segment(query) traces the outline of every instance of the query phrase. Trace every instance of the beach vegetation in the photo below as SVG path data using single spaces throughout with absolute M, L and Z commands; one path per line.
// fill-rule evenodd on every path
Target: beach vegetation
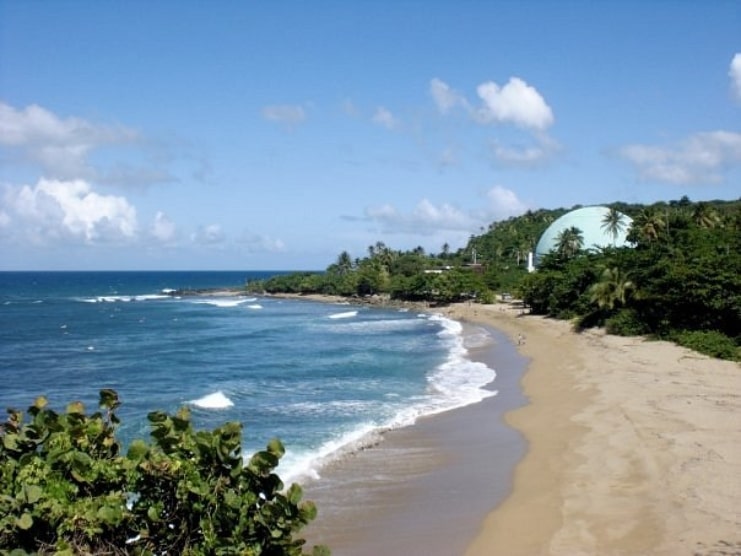
M 171 554 L 194 555 L 227 554 L 266 555 L 302 555 L 305 541 L 296 534 L 317 515 L 312 502 L 304 501 L 301 487 L 295 484 L 286 489 L 274 471 L 285 450 L 279 440 L 271 440 L 265 449 L 245 459 L 241 451 L 242 425 L 229 422 L 211 431 L 196 431 L 186 407 L 173 414 L 157 411 L 149 414 L 152 441 L 134 440 L 126 452 L 117 437 L 119 397 L 113 389 L 100 391 L 100 411 L 88 415 L 82 403 L 73 401 L 62 414 L 52 410 L 43 396 L 37 399 L 26 413 L 8 409 L 8 418 L 0 427 L 0 554 Z M 311 554 L 318 556 L 330 553 L 323 547 L 316 547 Z
M 366 257 L 354 259 L 345 251 L 323 273 L 283 275 L 246 285 L 251 292 L 323 293 L 356 298 L 375 298 L 443 304 L 453 302 L 490 300 L 512 291 L 531 312 L 561 319 L 574 319 L 578 327 L 605 326 L 609 333 L 650 335 L 665 339 L 678 338 L 692 331 L 715 331 L 739 347 L 741 324 L 741 200 L 693 202 L 688 197 L 647 205 L 612 202 L 600 225 L 614 239 L 627 230 L 628 247 L 613 245 L 597 249 L 585 246 L 582 231 L 574 227 L 561 231 L 555 250 L 539 259 L 537 272 L 528 272 L 528 254 L 534 252 L 538 240 L 551 223 L 578 206 L 550 210 L 541 209 L 491 224 L 478 235 L 471 234 L 467 243 L 455 252 L 446 242 L 437 256 L 419 247 L 406 251 L 395 250 L 381 241 L 368 247 Z M 732 350 L 714 350 L 729 358 Z
M 673 334 L 671 339 L 678 344 L 703 354 L 722 359 L 733 360 L 739 360 L 740 357 L 739 348 L 733 340 L 727 336 L 714 330 L 696 330 L 692 331 L 680 331 Z

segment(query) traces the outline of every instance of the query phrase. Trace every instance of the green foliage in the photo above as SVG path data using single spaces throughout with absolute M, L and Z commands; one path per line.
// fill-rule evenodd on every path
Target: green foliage
M 605 320 L 605 328 L 608 334 L 623 336 L 637 336 L 647 334 L 649 331 L 647 326 L 639 317 L 634 309 L 622 309 L 617 311 L 614 315 Z
M 735 361 L 739 360 L 739 349 L 733 340 L 720 332 L 712 330 L 700 331 L 702 330 L 696 330 L 692 331 L 683 331 L 675 333 L 670 338 L 680 345 L 701 353 L 717 358 Z
M 118 396 L 112 389 L 100 392 L 100 411 L 88 416 L 81 402 L 70 403 L 62 415 L 48 408 L 47 400 L 41 396 L 28 410 L 28 422 L 21 411 L 9 410 L 9 418 L 0 428 L 0 554 L 31 553 L 43 550 L 64 554 L 90 553 L 149 554 L 193 554 L 301 555 L 304 541 L 294 535 L 317 515 L 313 503 L 302 500 L 302 489 L 296 484 L 284 491 L 282 482 L 274 472 L 285 450 L 277 439 L 245 462 L 241 453 L 241 425 L 230 422 L 212 431 L 194 431 L 187 408 L 174 415 L 156 411 L 149 415 L 153 443 L 133 440 L 126 454 L 121 454 L 121 445 L 116 439 Z M 313 554 L 329 554 L 325 547 L 317 547 Z
M 533 251 L 540 235 L 568 209 L 529 211 L 521 216 L 490 224 L 480 235 L 471 235 L 466 246 L 452 254 L 447 244 L 439 256 L 426 255 L 421 247 L 407 252 L 394 251 L 380 241 L 368 247 L 368 258 L 352 260 L 346 251 L 325 272 L 309 278 L 305 273 L 278 277 L 253 286 L 255 291 L 335 294 L 349 296 L 388 294 L 392 299 L 443 303 L 474 299 L 478 301 L 493 299 L 495 292 L 516 292 L 532 312 L 565 319 L 578 318 L 580 327 L 603 325 L 616 334 L 650 334 L 666 337 L 679 330 L 714 330 L 734 339 L 741 329 L 741 201 L 711 201 L 694 203 L 685 197 L 679 200 L 645 205 L 614 203 L 600 225 L 614 239 L 627 228 L 621 213 L 634 218 L 627 235 L 633 247 L 609 247 L 596 251 L 582 251 L 583 235 L 577 227 L 562 232 L 557 250 L 541 259 L 537 272 L 530 274 L 526 271 L 527 253 Z

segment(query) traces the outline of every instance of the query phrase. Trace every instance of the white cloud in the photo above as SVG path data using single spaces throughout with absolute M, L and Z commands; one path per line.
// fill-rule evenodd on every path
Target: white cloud
M 8 187 L 4 197 L 7 220 L 12 222 L 14 235 L 21 241 L 30 241 L 36 244 L 46 244 L 61 240 L 81 240 L 87 244 L 128 241 L 135 237 L 137 230 L 137 219 L 136 210 L 124 197 L 100 194 L 93 191 L 89 183 L 82 180 L 65 181 L 42 179 L 34 186 Z
M 468 103 L 462 95 L 451 88 L 448 84 L 437 78 L 433 78 L 430 82 L 430 93 L 438 109 L 442 114 L 446 114 L 453 108 L 459 105 L 464 107 L 468 107 Z
M 226 238 L 221 226 L 217 224 L 208 224 L 210 225 L 201 226 L 191 235 L 191 239 L 195 244 L 210 246 L 215 246 L 223 244 Z
M 262 112 L 263 117 L 269 121 L 285 124 L 291 126 L 297 125 L 304 122 L 307 116 L 305 110 L 300 105 L 271 105 L 263 107 Z
M 131 143 L 138 139 L 137 132 L 123 127 L 116 127 L 93 124 L 83 119 L 73 117 L 61 118 L 49 111 L 37 105 L 31 105 L 19 111 L 7 104 L 0 102 L 0 143 L 3 147 L 17 150 L 25 161 L 40 165 L 46 175 L 62 178 L 91 178 L 96 174 L 88 162 L 88 156 L 92 150 L 105 145 Z
M 501 144 L 499 141 L 492 141 L 491 151 L 492 155 L 496 162 L 507 165 L 527 167 L 536 166 L 546 161 L 560 149 L 560 145 L 545 133 L 535 133 L 534 137 L 536 144 L 527 146 L 509 146 Z
M 176 238 L 177 232 L 176 226 L 162 211 L 158 211 L 155 216 L 150 229 L 150 233 L 153 238 L 162 243 L 170 243 Z
M 741 134 L 727 131 L 698 132 L 676 146 L 668 147 L 635 144 L 621 148 L 619 154 L 633 165 L 642 179 L 674 184 L 715 183 L 724 181 L 724 172 L 731 167 L 741 165 Z
M 737 100 L 741 101 L 741 53 L 736 53 L 733 58 L 731 62 L 729 73 L 731 80 L 732 88 L 737 98 Z
M 238 238 L 237 243 L 250 253 L 275 253 L 285 251 L 285 245 L 282 240 L 264 235 L 247 232 L 244 232 L 240 238 Z
M 390 130 L 394 130 L 398 127 L 399 123 L 398 121 L 390 111 L 384 107 L 380 106 L 376 110 L 372 118 L 373 122 L 386 128 Z
M 537 90 L 518 77 L 511 77 L 507 84 L 502 87 L 493 82 L 483 83 L 477 87 L 477 93 L 484 105 L 475 112 L 475 119 L 481 123 L 511 123 L 524 128 L 539 130 L 544 130 L 553 124 L 554 120 L 553 114 L 551 109 Z
M 523 214 L 528 208 L 517 196 L 515 192 L 502 186 L 497 185 L 490 189 L 486 194 L 488 205 L 486 211 L 486 217 L 490 220 L 497 221 Z
M 388 204 L 377 207 L 366 208 L 365 214 L 366 218 L 381 224 L 386 232 L 393 233 L 406 233 L 418 235 L 431 235 L 443 231 L 469 231 L 476 228 L 477 224 L 469 215 L 455 207 L 446 203 L 437 206 L 426 199 L 422 199 L 411 213 L 405 214 L 400 212 L 394 207 Z

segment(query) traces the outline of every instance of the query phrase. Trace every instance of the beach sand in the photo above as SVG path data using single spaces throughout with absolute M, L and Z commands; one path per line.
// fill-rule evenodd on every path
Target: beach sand
M 610 336 L 597 329 L 575 334 L 570 323 L 528 315 L 513 302 L 488 305 L 455 304 L 437 311 L 449 317 L 502 331 L 510 340 L 497 343 L 516 347 L 530 361 L 519 386 L 502 388 L 500 395 L 468 407 L 420 421 L 417 425 L 390 433 L 381 444 L 326 471 L 327 477 L 344 488 L 319 492 L 308 487 L 308 497 L 317 500 L 321 516 L 309 540 L 326 542 L 337 556 L 391 555 L 490 556 L 741 555 L 741 364 L 715 360 L 667 342 Z M 375 482 L 373 502 L 362 508 L 368 498 L 362 489 Z M 500 371 L 492 353 L 478 354 Z M 330 478 L 337 472 L 351 479 L 346 483 Z M 453 457 L 460 452 L 476 455 L 462 460 Z M 500 372 L 493 387 L 505 386 Z
M 302 534 L 310 545 L 325 544 L 331 548 L 334 556 L 374 556 L 379 554 L 413 556 L 449 556 L 463 553 L 491 509 L 510 494 L 515 466 L 525 453 L 526 446 L 522 435 L 506 424 L 503 417 L 506 412 L 524 404 L 520 383 L 527 361 L 519 355 L 503 333 L 466 325 L 465 335 L 470 336 L 488 335 L 490 344 L 470 350 L 471 357 L 497 367 L 497 377 L 492 386 L 498 394 L 473 405 L 421 419 L 413 426 L 386 432 L 377 444 L 333 463 L 321 470 L 321 480 L 303 482 L 306 496 L 317 504 L 320 516 Z
M 525 315 L 513 304 L 489 305 L 456 305 L 445 311 L 451 318 L 488 324 L 506 332 L 515 342 L 522 334 L 521 352 L 532 360 L 522 382 L 529 404 L 506 415 L 507 422 L 526 436 L 530 448 L 516 470 L 513 493 L 487 517 L 480 532 L 468 548 L 466 556 L 607 555 L 741 555 L 741 367 L 737 363 L 715 360 L 666 342 L 609 336 L 597 330 L 574 334 L 569 323 Z

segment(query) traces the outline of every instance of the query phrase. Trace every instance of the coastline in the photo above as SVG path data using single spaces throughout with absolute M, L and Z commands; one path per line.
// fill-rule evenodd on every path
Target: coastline
M 420 311 L 437 312 L 464 323 L 474 323 L 502 331 L 530 362 L 520 384 L 529 403 L 506 414 L 503 419 L 526 438 L 527 452 L 515 467 L 512 492 L 502 500 L 489 498 L 490 510 L 463 551 L 446 554 L 527 556 L 548 555 L 677 555 L 713 556 L 741 554 L 741 481 L 737 480 L 741 462 L 741 364 L 713 359 L 668 342 L 605 335 L 601 329 L 575 333 L 569 323 L 526 314 L 514 304 L 473 305 L 460 303 L 438 309 L 417 305 Z M 375 554 L 377 541 L 364 539 L 371 544 L 350 554 Z M 344 299 L 312 296 L 315 300 L 347 303 Z M 476 405 L 485 408 L 495 397 Z M 408 515 L 401 518 L 406 523 L 415 518 Z M 486 420 L 492 417 L 482 413 L 477 418 Z M 389 509 L 384 505 L 375 511 L 382 513 Z M 412 436 L 419 425 L 408 428 Z M 392 491 L 384 503 L 394 499 Z M 490 496 L 482 490 L 477 496 Z
M 490 513 L 467 551 L 466 556 L 510 555 L 703 555 L 740 554 L 741 546 L 741 482 L 737 477 L 741 464 L 741 366 L 737 363 L 712 359 L 667 342 L 609 336 L 600 331 L 573 332 L 569 323 L 521 314 L 515 306 L 506 304 L 469 306 L 458 303 L 444 312 L 450 318 L 489 325 L 505 332 L 514 340 L 523 335 L 519 351 L 532 360 L 521 384 L 530 403 L 508 414 L 505 420 L 527 437 L 529 450 L 516 469 L 512 495 Z
M 498 393 L 474 404 L 421 418 L 413 425 L 384 432 L 379 442 L 371 447 L 330 463 L 321 470 L 321 480 L 302 483 L 306 498 L 314 501 L 319 509 L 319 517 L 302 532 L 308 546 L 325 543 L 336 556 L 373 556 L 377 554 L 403 554 L 407 556 L 448 556 L 463 553 L 491 508 L 511 494 L 514 467 L 525 453 L 526 445 L 522 435 L 504 423 L 504 413 L 525 404 L 519 384 L 527 364 L 503 333 L 486 326 L 464 324 L 464 337 L 480 339 L 483 335 L 489 339 L 484 345 L 469 348 L 469 357 L 496 369 L 497 377 L 489 386 Z

